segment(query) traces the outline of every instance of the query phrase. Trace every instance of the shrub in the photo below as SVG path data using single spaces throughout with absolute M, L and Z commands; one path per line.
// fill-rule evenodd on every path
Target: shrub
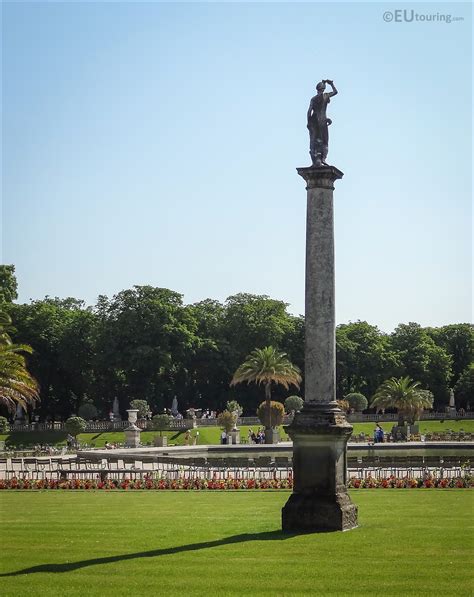
M 97 408 L 92 403 L 88 402 L 84 402 L 79 408 L 78 411 L 78 415 L 82 418 L 86 420 L 90 420 L 96 418 L 98 414 Z
M 346 395 L 344 399 L 349 403 L 350 408 L 353 408 L 357 412 L 361 412 L 368 408 L 368 403 L 367 399 L 363 394 L 359 393 L 351 393 Z
M 339 408 L 345 412 L 348 412 L 350 409 L 350 405 L 348 401 L 343 399 L 344 400 L 337 400 L 337 405 L 338 403 Z
M 4 433 L 9 431 L 9 425 L 8 421 L 5 417 L 1 416 L 0 417 L 0 433 Z
M 170 421 L 170 417 L 166 414 L 159 414 L 152 417 L 152 428 L 155 430 L 160 431 L 160 436 L 162 436 L 162 431 L 166 430 L 169 426 Z
M 270 401 L 270 413 L 271 417 L 270 419 L 272 428 L 279 426 L 282 422 L 284 417 L 285 411 L 283 404 L 279 402 L 274 401 Z M 257 411 L 257 415 L 263 425 L 267 426 L 267 405 L 266 400 L 259 405 Z
M 80 433 L 84 432 L 87 426 L 86 422 L 83 418 L 76 416 L 72 416 L 67 419 L 65 423 L 65 427 L 66 431 L 75 437 Z
M 226 410 L 230 412 L 231 413 L 237 413 L 237 417 L 240 417 L 243 411 L 243 409 L 239 403 L 235 400 L 232 400 L 227 402 L 226 406 Z
M 148 417 L 151 412 L 150 408 L 147 402 L 147 401 L 139 399 L 135 399 L 130 402 L 130 408 L 138 410 L 138 418 L 142 419 Z
M 225 410 L 219 414 L 217 418 L 219 426 L 223 427 L 227 433 L 231 431 L 234 427 L 236 420 L 235 414 L 227 410 Z
M 285 408 L 287 412 L 295 412 L 299 411 L 303 408 L 304 402 L 304 400 L 300 397 L 296 395 L 292 395 L 287 398 L 286 399 L 284 403 Z

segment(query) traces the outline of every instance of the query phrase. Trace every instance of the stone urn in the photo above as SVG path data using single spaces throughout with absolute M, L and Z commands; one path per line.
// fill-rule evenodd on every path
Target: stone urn
M 128 417 L 128 419 L 129 423 L 134 424 L 137 422 L 138 414 L 138 409 L 127 409 Z

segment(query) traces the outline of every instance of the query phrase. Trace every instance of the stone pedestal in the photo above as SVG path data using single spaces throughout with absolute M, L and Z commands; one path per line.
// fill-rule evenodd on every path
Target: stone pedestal
M 228 443 L 233 445 L 240 444 L 240 429 L 237 428 L 232 430 L 228 433 Z
M 293 531 L 297 530 L 318 531 L 347 530 L 357 526 L 357 508 L 351 501 L 346 488 L 347 476 L 347 442 L 352 432 L 352 426 L 346 421 L 344 413 L 338 407 L 336 401 L 329 404 L 307 403 L 302 411 L 296 414 L 292 424 L 285 429 L 293 440 L 293 473 L 294 485 L 293 492 L 282 511 L 282 530 Z
M 411 434 L 412 435 L 419 434 L 419 425 L 414 425 L 406 424 L 402 426 L 398 425 L 394 425 L 391 430 L 392 438 L 396 441 L 407 441 Z
M 131 448 L 135 448 L 140 447 L 140 439 L 141 429 L 133 423 L 129 427 L 124 430 L 125 436 L 125 447 Z
M 278 429 L 270 429 L 266 428 L 265 431 L 265 444 L 278 444 L 280 438 Z
M 333 194 L 335 180 L 342 178 L 343 173 L 332 165 L 298 169 L 298 173 L 305 179 L 307 186 L 306 288 L 305 293 L 305 403 L 303 409 L 296 414 L 291 425 L 285 428 L 293 442 L 294 490 L 282 511 L 282 528 L 287 531 L 324 531 L 347 530 L 357 526 L 357 508 L 351 501 L 346 489 L 347 443 L 353 429 L 335 400 L 335 305 Z

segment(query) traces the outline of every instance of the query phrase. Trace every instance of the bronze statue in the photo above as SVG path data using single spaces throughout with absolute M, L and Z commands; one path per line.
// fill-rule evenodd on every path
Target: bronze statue
M 331 97 L 336 95 L 338 92 L 331 80 L 323 80 L 316 85 L 317 95 L 311 99 L 309 108 L 307 114 L 307 128 L 309 129 L 310 141 L 310 153 L 313 166 L 327 165 L 326 160 L 328 152 L 328 127 L 332 122 L 326 115 L 326 109 Z M 332 91 L 328 93 L 325 92 L 326 84 L 331 85 Z

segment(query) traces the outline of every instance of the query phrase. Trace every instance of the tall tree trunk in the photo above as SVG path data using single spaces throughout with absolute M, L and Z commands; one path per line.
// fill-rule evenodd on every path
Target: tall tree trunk
M 404 423 L 406 419 L 406 413 L 403 411 L 398 410 L 398 426 L 404 426 Z
M 265 390 L 266 410 L 266 423 L 265 425 L 266 429 L 271 429 L 271 382 L 267 382 L 265 386 Z

